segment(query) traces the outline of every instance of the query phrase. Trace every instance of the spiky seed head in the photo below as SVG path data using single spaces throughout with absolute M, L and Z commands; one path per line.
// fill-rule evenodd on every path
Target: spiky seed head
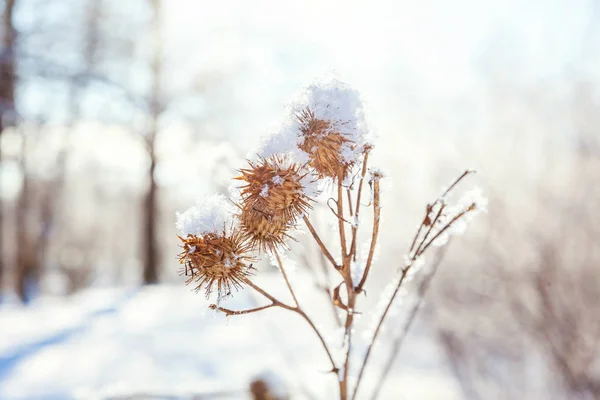
M 305 192 L 302 181 L 306 174 L 302 174 L 298 165 L 294 163 L 290 163 L 285 157 L 276 155 L 266 159 L 260 159 L 257 163 L 249 162 L 249 168 L 240 170 L 242 175 L 238 179 L 246 183 L 241 188 L 242 207 L 251 210 L 256 210 L 267 215 L 279 217 L 287 223 L 293 223 L 309 209 L 311 200 Z
M 344 125 L 338 122 L 334 124 L 333 121 L 328 121 L 316 118 L 314 112 L 308 107 L 296 114 L 300 127 L 300 133 L 301 137 L 298 146 L 301 150 L 308 154 L 309 158 L 308 164 L 314 169 L 319 178 L 329 177 L 334 179 L 338 179 L 340 168 L 342 168 L 344 179 L 350 171 L 354 162 L 348 161 L 344 154 L 344 149 L 352 149 L 355 143 L 333 126 Z
M 215 289 L 220 297 L 224 297 L 230 294 L 233 288 L 237 290 L 242 287 L 246 278 L 252 274 L 253 268 L 251 263 L 255 260 L 250 256 L 251 247 L 244 239 L 239 229 L 227 234 L 224 230 L 222 234 L 210 233 L 203 236 L 198 236 L 189 234 L 184 238 L 180 236 L 183 250 L 179 255 L 179 261 L 186 266 L 181 273 L 187 275 L 186 285 L 194 284 L 196 292 L 204 289 L 207 299 Z
M 292 228 L 292 224 L 282 216 L 261 209 L 249 203 L 242 207 L 240 217 L 240 223 L 244 237 L 249 243 L 252 248 L 262 251 L 274 250 L 278 248 L 285 248 L 285 240 L 288 236 L 287 231 Z
M 249 168 L 240 170 L 241 175 L 235 179 L 243 181 L 244 185 L 240 187 L 241 194 L 239 207 L 241 211 L 239 218 L 242 231 L 252 247 L 264 251 L 273 250 L 279 247 L 285 247 L 285 239 L 289 237 L 287 233 L 295 224 L 298 219 L 311 207 L 310 203 L 311 199 L 305 192 L 303 184 L 306 173 L 301 172 L 301 167 L 289 161 L 285 156 L 277 155 L 267 158 L 262 158 L 257 162 L 249 162 Z

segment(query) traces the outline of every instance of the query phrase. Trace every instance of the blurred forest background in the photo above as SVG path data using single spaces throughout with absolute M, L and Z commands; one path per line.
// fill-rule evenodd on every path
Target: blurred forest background
M 381 253 L 371 286 L 380 285 L 403 256 L 393 249 L 405 248 L 428 200 L 466 167 L 480 170 L 479 181 L 490 198 L 489 213 L 479 217 L 468 235 L 452 244 L 433 283 L 420 316 L 431 326 L 465 398 L 600 398 L 600 2 L 593 0 L 479 2 L 430 0 L 413 4 L 383 0 L 364 2 L 308 1 L 304 2 L 165 0 L 2 0 L 0 66 L 0 300 L 28 302 L 41 294 L 67 296 L 91 286 L 131 286 L 179 281 L 174 216 L 207 192 L 226 191 L 228 180 L 283 114 L 283 107 L 296 90 L 332 69 L 364 94 L 379 141 L 374 160 L 388 170 L 394 184 L 385 192 Z

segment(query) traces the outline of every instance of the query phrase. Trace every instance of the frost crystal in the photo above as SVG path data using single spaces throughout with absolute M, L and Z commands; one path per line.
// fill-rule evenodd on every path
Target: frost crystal
M 268 184 L 265 184 L 262 189 L 260 193 L 260 196 L 267 198 L 269 193 L 269 188 Z
M 319 187 L 320 182 L 313 175 L 307 174 L 300 179 L 300 183 L 302 186 L 304 194 L 308 197 L 312 199 L 316 199 L 322 191 Z
M 384 170 L 380 168 L 371 167 L 373 168 L 369 168 L 369 180 L 385 178 L 386 176 L 386 174 Z
M 222 195 L 214 195 L 197 202 L 196 206 L 194 206 L 182 213 L 176 213 L 176 227 L 184 236 L 191 235 L 203 236 L 209 233 L 220 233 L 232 225 L 232 216 L 235 211 L 232 204 Z
M 272 178 L 272 182 L 276 185 L 282 185 L 284 183 L 284 179 L 278 175 Z
M 366 263 L 365 261 L 361 259 L 357 259 L 357 261 L 352 260 L 351 263 L 351 268 L 352 278 L 353 282 L 359 282 L 363 275 L 366 267 Z
M 483 195 L 481 188 L 474 188 L 463 195 L 458 202 L 460 207 L 466 208 L 471 205 L 475 205 L 476 210 L 483 211 L 487 211 L 488 200 Z

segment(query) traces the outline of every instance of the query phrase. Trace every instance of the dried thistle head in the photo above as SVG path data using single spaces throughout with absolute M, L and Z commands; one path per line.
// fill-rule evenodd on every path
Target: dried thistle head
M 250 204 L 246 204 L 242 209 L 239 217 L 244 237 L 253 249 L 258 249 L 261 251 L 273 250 L 279 248 L 285 247 L 285 240 L 290 236 L 286 233 L 293 227 L 293 223 L 281 216 L 263 210 Z
M 335 127 L 343 126 L 343 123 L 325 120 L 316 118 L 314 112 L 308 107 L 296 114 L 296 117 L 300 125 L 300 133 L 301 137 L 298 146 L 301 150 L 308 154 L 309 160 L 308 164 L 314 169 L 319 178 L 329 177 L 334 179 L 338 179 L 340 168 L 342 168 L 344 178 L 349 173 L 355 161 L 345 153 L 354 149 L 355 143 L 345 134 Z
M 256 163 L 249 162 L 249 168 L 241 170 L 242 175 L 237 178 L 246 184 L 241 187 L 242 207 L 282 218 L 285 222 L 294 222 L 310 208 L 310 199 L 304 189 L 302 181 L 307 173 L 301 173 L 300 168 L 297 164 L 289 163 L 284 156 L 273 156 L 266 159 L 262 159 Z
M 235 179 L 243 181 L 244 185 L 240 187 L 241 193 L 239 207 L 241 211 L 239 215 L 242 230 L 252 247 L 263 251 L 272 250 L 279 247 L 284 247 L 285 240 L 288 236 L 287 232 L 294 227 L 296 222 L 310 207 L 311 199 L 305 190 L 306 175 L 297 164 L 291 163 L 283 156 L 277 155 L 268 158 L 264 158 L 255 163 L 249 161 L 249 167 L 240 171 L 242 175 Z
M 246 278 L 252 274 L 253 270 L 252 263 L 253 259 L 250 255 L 251 248 L 242 235 L 241 230 L 237 229 L 228 234 L 225 230 L 221 233 L 210 233 L 200 236 L 189 234 L 185 238 L 178 236 L 183 243 L 183 250 L 179 255 L 179 262 L 185 265 L 185 269 L 181 272 L 187 276 L 186 285 L 195 284 L 195 291 L 205 290 L 206 298 L 216 289 L 219 297 L 224 297 L 230 294 L 233 289 L 238 289 L 242 287 Z

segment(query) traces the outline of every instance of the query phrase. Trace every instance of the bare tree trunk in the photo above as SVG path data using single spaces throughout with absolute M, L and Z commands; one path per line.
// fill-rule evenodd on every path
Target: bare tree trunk
M 6 117 L 14 114 L 15 106 L 14 96 L 15 92 L 15 59 L 14 54 L 16 38 L 16 34 L 13 24 L 13 13 L 16 0 L 5 0 L 3 13 L 2 28 L 3 35 L 2 40 L 2 50 L 0 53 L 0 136 L 6 127 Z M 4 261 L 3 240 L 3 210 L 1 198 L 0 199 L 0 293 L 3 286 Z M 0 150 L 0 163 L 2 160 L 1 148 Z
M 154 178 L 154 174 L 156 163 L 154 156 L 151 154 L 151 163 L 149 173 L 150 186 L 146 195 L 144 207 L 144 225 L 145 233 L 143 241 L 145 261 L 143 273 L 143 280 L 144 284 L 152 284 L 158 282 L 158 260 L 159 262 L 158 245 L 156 242 L 156 227 L 157 193 L 158 189 Z
M 158 119 L 162 111 L 160 86 L 162 69 L 162 53 L 161 32 L 160 15 L 161 4 L 160 0 L 152 0 L 152 5 L 154 14 L 152 23 L 154 52 L 152 62 L 152 88 L 150 101 L 151 109 L 151 126 L 147 138 L 148 153 L 150 160 L 150 165 L 148 178 L 149 182 L 148 191 L 144 203 L 143 240 L 143 255 L 144 259 L 143 280 L 144 284 L 152 284 L 158 282 L 159 253 L 158 244 L 156 238 L 156 226 L 158 211 L 158 188 L 155 178 L 155 171 L 157 164 L 155 149 L 157 132 L 158 132 Z
M 22 141 L 20 165 L 23 177 L 22 186 L 17 205 L 16 216 L 17 256 L 16 281 L 16 294 L 23 303 L 27 303 L 29 299 L 29 289 L 38 281 L 39 275 L 39 264 L 37 258 L 37 248 L 33 244 L 31 240 L 32 236 L 29 227 L 29 218 L 31 190 L 31 185 L 27 168 L 27 140 L 26 133 L 22 132 L 23 137 Z

